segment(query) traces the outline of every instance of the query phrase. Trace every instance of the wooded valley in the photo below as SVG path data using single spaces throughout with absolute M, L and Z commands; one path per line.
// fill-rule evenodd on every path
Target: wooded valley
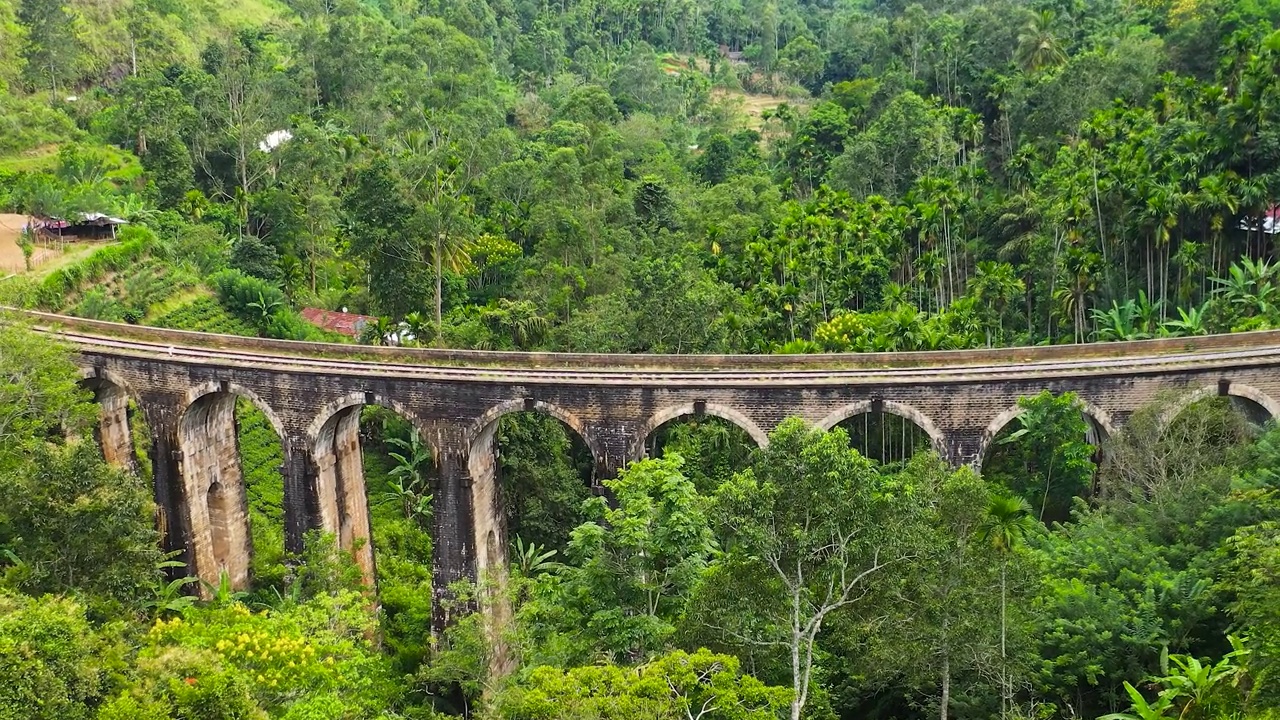
M 1057 345 L 1280 328 L 1280 3 L 1273 0 L 592 0 L 0 0 L 0 304 L 134 324 L 285 339 L 503 350 L 676 353 L 820 353 Z M 0 720 L 473 718 L 540 719 L 1272 718 L 1280 709 L 1280 436 L 1259 408 L 1226 397 L 1201 400 L 1168 422 L 1156 404 L 1104 439 L 1072 395 L 1034 394 L 976 471 L 946 467 L 911 421 L 871 412 L 825 433 L 788 420 L 761 450 L 741 429 L 711 416 L 671 421 L 650 436 L 647 457 L 607 483 L 613 504 L 591 494 L 592 458 L 569 427 L 529 411 L 502 419 L 496 440 L 511 559 L 509 570 L 453 588 L 448 631 L 432 627 L 432 454 L 403 417 L 372 407 L 360 419 L 378 584 L 370 588 L 331 536 L 311 535 L 301 556 L 284 552 L 282 442 L 260 410 L 241 400 L 235 417 L 254 549 L 252 590 L 198 586 L 157 532 L 146 424 L 134 416 L 134 466 L 110 467 L 93 441 L 95 409 L 66 350 L 7 320 L 0 328 Z M 499 597 L 506 621 L 482 611 Z

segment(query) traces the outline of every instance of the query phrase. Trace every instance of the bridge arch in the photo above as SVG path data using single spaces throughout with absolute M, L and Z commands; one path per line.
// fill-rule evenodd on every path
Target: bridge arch
M 239 444 L 236 404 L 238 398 L 244 398 L 263 414 L 282 444 L 285 437 L 284 426 L 274 409 L 252 390 L 233 382 L 209 381 L 192 387 L 186 392 L 177 423 L 178 473 L 182 510 L 181 517 L 194 574 L 215 588 L 225 572 L 233 589 L 242 589 L 249 585 L 254 550 L 250 528 L 248 496 Z
M 495 427 L 498 420 L 509 414 L 525 411 L 532 411 L 548 415 L 555 418 L 579 435 L 592 453 L 594 459 L 598 461 L 605 456 L 595 438 L 581 419 L 573 413 L 550 403 L 538 400 L 531 402 L 521 399 L 505 401 L 491 408 L 471 424 L 468 434 L 468 444 L 472 446 L 489 430 Z
M 91 388 L 93 384 L 108 384 L 120 389 L 133 401 L 138 402 L 141 397 L 124 377 L 109 369 L 96 367 L 81 368 L 81 383 Z
M 352 392 L 327 403 L 309 425 L 306 434 L 314 475 L 309 499 L 310 512 L 318 521 L 321 530 L 334 535 L 341 549 L 351 552 L 366 584 L 372 586 L 375 581 L 375 562 L 369 494 L 364 471 L 364 450 L 360 434 L 362 410 L 370 406 L 386 408 L 409 423 L 418 441 L 428 447 L 433 461 L 438 461 L 438 450 L 427 431 L 428 425 L 419 416 L 397 400 L 378 393 Z
M 352 408 L 362 408 L 368 406 L 378 406 L 390 410 L 411 423 L 423 442 L 432 445 L 433 453 L 436 449 L 428 431 L 429 424 L 410 408 L 397 400 L 378 393 L 352 392 L 327 403 L 317 414 L 307 429 L 307 440 L 313 447 L 340 414 Z
M 186 392 L 184 403 L 178 417 L 185 416 L 195 404 L 212 395 L 225 394 L 244 398 L 250 401 L 265 415 L 278 436 L 282 438 L 286 437 L 284 425 L 272 406 L 251 389 L 234 382 L 209 381 L 191 388 Z
M 816 424 L 819 429 L 829 431 L 845 420 L 866 413 L 870 413 L 878 409 L 885 413 L 894 415 L 912 422 L 929 436 L 932 448 L 941 455 L 946 456 L 946 442 L 943 434 L 932 420 L 916 408 L 893 400 L 874 400 L 869 399 L 856 401 L 834 410 Z
M 112 371 L 104 368 L 90 368 L 82 370 L 80 385 L 93 392 L 99 411 L 98 424 L 93 430 L 105 461 L 114 466 L 126 468 L 136 468 L 135 448 L 132 435 L 130 404 L 140 406 L 139 397 L 127 381 Z
M 596 437 L 577 415 L 554 404 L 538 400 L 518 399 L 503 402 L 491 408 L 470 425 L 466 437 L 468 475 L 471 480 L 471 511 L 476 575 L 481 578 L 486 572 L 504 572 L 506 567 L 508 535 L 506 509 L 503 504 L 500 484 L 496 438 L 499 421 L 505 416 L 521 412 L 534 412 L 554 418 L 572 431 L 582 440 L 594 463 L 598 467 L 605 455 Z
M 1280 419 L 1280 403 L 1258 388 L 1241 383 L 1224 381 L 1218 385 L 1209 385 L 1197 388 L 1178 397 L 1159 415 L 1157 423 L 1162 432 L 1184 411 L 1192 405 L 1201 400 L 1222 395 L 1239 398 L 1249 401 L 1266 413 L 1271 420 Z
M 736 426 L 748 434 L 759 448 L 766 448 L 769 442 L 768 435 L 753 421 L 740 412 L 730 407 L 714 403 L 707 403 L 701 408 L 691 402 L 680 405 L 669 407 L 658 411 L 643 424 L 636 435 L 642 447 L 649 436 L 663 425 L 673 420 L 700 413 L 720 418 Z
M 980 470 L 995 440 L 1006 427 L 1025 412 L 1024 408 L 1016 404 L 998 415 L 989 423 L 982 434 L 977 455 L 973 462 L 975 470 Z M 1090 425 L 1090 432 L 1097 434 L 1092 443 L 1099 448 L 1107 439 L 1116 436 L 1117 426 L 1109 413 L 1092 402 L 1077 396 L 1081 411 Z

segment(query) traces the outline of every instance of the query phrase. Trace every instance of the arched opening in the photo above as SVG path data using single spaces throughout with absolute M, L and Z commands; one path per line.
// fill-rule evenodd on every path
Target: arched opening
M 1089 405 L 1073 393 L 1056 395 L 1046 390 L 1037 395 L 1021 398 L 1016 406 L 997 417 L 987 429 L 978 465 L 985 478 L 1026 499 L 1034 516 L 1046 523 L 1068 521 L 1076 498 L 1091 498 L 1096 490 L 1097 469 L 1101 459 L 1101 450 L 1111 431 L 1110 419 L 1102 411 Z
M 850 445 L 864 456 L 883 465 L 895 465 L 905 462 L 921 451 L 940 450 L 941 436 L 929 419 L 910 406 L 888 400 L 870 400 L 856 403 L 834 413 L 818 425 L 825 429 L 840 427 L 848 434 Z
M 491 568 L 505 569 L 511 544 L 563 553 L 573 529 L 586 520 L 582 507 L 595 486 L 596 455 L 583 435 L 580 421 L 556 407 L 540 403 L 520 403 L 491 411 L 472 442 L 469 463 L 478 571 L 482 574 Z
M 312 451 L 316 469 L 312 513 L 318 520 L 321 531 L 332 534 L 341 549 L 349 553 L 367 584 L 385 580 L 376 570 L 385 553 L 388 567 L 407 563 L 431 566 L 431 536 L 435 482 L 433 450 L 413 422 L 394 409 L 378 404 L 365 404 L 365 397 L 345 402 L 323 414 L 327 417 L 312 434 Z
M 436 487 L 435 454 L 418 422 L 396 403 L 378 396 L 360 394 L 345 398 L 321 413 L 311 433 L 315 474 L 311 512 L 321 531 L 333 537 L 341 551 L 351 558 L 365 584 L 377 586 L 381 605 L 382 640 L 403 672 L 413 672 L 427 656 L 431 634 L 434 498 Z
M 1099 474 L 1098 489 L 1105 497 L 1142 504 L 1145 511 L 1160 519 L 1161 526 L 1172 528 L 1190 526 L 1198 521 L 1197 513 L 1205 497 L 1220 497 L 1228 492 L 1240 463 L 1270 420 L 1265 395 L 1260 400 L 1243 395 L 1219 395 L 1217 388 L 1208 387 L 1188 393 L 1165 392 L 1131 415 L 1120 433 L 1109 443 L 1105 461 Z
M 81 380 L 81 385 L 93 393 L 94 399 L 99 408 L 99 415 L 94 427 L 94 435 L 105 461 L 112 465 L 137 472 L 147 481 L 151 480 L 151 464 L 147 450 L 150 445 L 150 431 L 135 401 L 123 385 L 105 377 L 93 376 Z
M 284 523 L 283 447 L 276 420 L 239 390 L 225 384 L 193 390 L 194 398 L 181 417 L 178 428 L 180 492 L 185 506 L 183 521 L 189 545 L 189 572 L 213 587 L 218 587 L 224 575 L 232 589 L 247 589 L 252 578 L 265 586 L 282 584 L 285 572 Z
M 683 472 L 694 484 L 702 495 L 710 495 L 726 480 L 747 467 L 752 452 L 758 447 L 756 441 L 748 431 L 727 419 L 711 414 L 687 414 L 670 419 L 650 431 L 645 439 L 644 452 L 645 457 L 661 458 L 670 453 L 678 454 L 684 461 Z
M 251 574 L 256 590 L 263 591 L 273 588 L 283 590 L 288 574 L 286 559 L 284 480 L 283 476 L 284 454 L 283 442 L 266 414 L 247 398 L 237 396 L 235 404 L 236 438 L 245 489 L 252 548 Z

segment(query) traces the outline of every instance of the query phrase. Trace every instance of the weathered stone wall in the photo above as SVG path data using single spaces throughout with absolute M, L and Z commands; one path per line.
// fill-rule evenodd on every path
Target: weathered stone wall
M 363 468 L 363 456 L 359 438 L 361 406 L 353 406 L 340 411 L 324 425 L 315 452 L 317 469 L 315 491 L 319 509 L 319 527 L 336 536 L 340 548 L 352 553 L 366 583 L 372 585 L 374 580 L 374 560 L 367 494 Z
M 136 466 L 133 442 L 130 430 L 129 417 L 129 397 L 121 387 L 108 382 L 101 382 L 91 385 L 99 408 L 99 421 L 95 433 L 106 462 L 117 467 L 130 469 Z

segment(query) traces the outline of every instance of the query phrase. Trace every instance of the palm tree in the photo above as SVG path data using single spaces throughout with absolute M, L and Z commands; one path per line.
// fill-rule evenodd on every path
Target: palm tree
M 1007 568 L 1009 555 L 1032 531 L 1036 524 L 1031 515 L 1031 507 L 1024 498 L 1006 494 L 995 494 L 990 498 L 987 510 L 977 529 L 978 540 L 989 544 L 1001 557 L 1001 609 L 1001 665 L 1002 699 L 1002 717 L 1007 715 L 1012 699 L 1012 687 L 1007 671 Z
M 417 345 L 425 345 L 424 340 L 434 335 L 434 328 L 430 321 L 419 312 L 414 311 L 407 314 L 404 319 L 404 322 Z
M 435 338 L 438 344 L 442 337 L 442 319 L 443 273 L 446 268 L 455 273 L 460 272 L 469 261 L 468 252 L 471 244 L 465 237 L 442 228 L 434 232 L 430 250 L 430 254 L 435 276 L 434 318 L 435 322 Z
M 1025 292 L 1025 286 L 1022 280 L 1016 277 L 1013 266 L 1007 263 L 998 263 L 994 261 L 982 261 L 977 264 L 975 277 L 970 281 L 971 291 L 981 307 L 987 308 L 995 317 L 997 328 L 997 341 L 1003 341 L 1003 318 L 1009 302 Z M 987 345 L 991 347 L 992 341 L 989 323 L 984 323 Z
M 1027 72 L 1035 72 L 1047 67 L 1059 66 L 1066 61 L 1066 55 L 1058 39 L 1052 29 L 1055 19 L 1054 13 L 1050 10 L 1043 10 L 1031 16 L 1019 34 L 1016 55 L 1017 63 Z

